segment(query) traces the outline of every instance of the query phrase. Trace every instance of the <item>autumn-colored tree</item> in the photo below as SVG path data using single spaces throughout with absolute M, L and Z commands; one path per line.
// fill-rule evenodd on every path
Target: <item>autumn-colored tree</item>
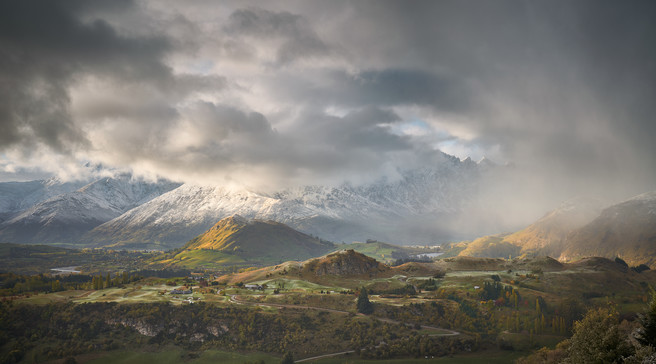
M 579 321 L 574 324 L 573 335 L 570 340 L 570 345 L 568 349 L 568 362 L 575 363 L 617 363 L 622 362 L 624 358 L 633 354 L 634 349 L 627 339 L 620 331 L 618 323 L 618 314 L 614 309 L 609 307 L 592 309 Z

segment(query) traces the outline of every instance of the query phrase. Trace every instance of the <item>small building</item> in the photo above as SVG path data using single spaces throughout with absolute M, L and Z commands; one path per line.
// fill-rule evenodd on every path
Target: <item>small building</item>
M 247 289 L 256 290 L 261 290 L 263 289 L 262 286 L 261 286 L 257 284 L 247 284 L 243 286 Z
M 205 278 L 205 277 L 204 273 L 191 272 L 191 274 L 189 278 L 192 279 L 197 280 L 197 281 Z

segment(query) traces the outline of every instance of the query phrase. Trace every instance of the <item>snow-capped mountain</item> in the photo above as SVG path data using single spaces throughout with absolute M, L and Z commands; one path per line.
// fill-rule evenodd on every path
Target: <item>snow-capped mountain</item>
M 171 182 L 149 183 L 142 181 L 132 180 L 130 176 L 124 175 L 114 178 L 102 178 L 70 192 L 66 190 L 75 184 L 52 184 L 52 189 L 45 188 L 31 193 L 18 201 L 29 207 L 15 214 L 0 224 L 0 240 L 9 242 L 26 243 L 76 243 L 81 235 L 99 225 L 121 215 L 125 212 L 179 186 Z M 30 205 L 29 197 L 35 200 L 36 192 L 45 198 L 49 194 L 55 195 Z M 29 187 L 39 183 L 27 183 Z M 66 191 L 62 193 L 55 193 L 60 191 Z
M 44 180 L 21 182 L 4 182 L 0 183 L 0 222 L 1 222 L 43 201 L 58 195 L 74 191 L 86 185 L 88 181 L 63 182 L 56 178 L 52 178 Z
M 190 239 L 200 234 L 225 217 L 237 214 L 250 219 L 272 220 L 286 224 L 303 232 L 338 242 L 363 241 L 368 238 L 391 239 L 397 242 L 426 241 L 450 233 L 444 230 L 445 217 L 457 215 L 465 210 L 470 200 L 474 198 L 481 175 L 478 165 L 470 160 L 463 161 L 447 155 L 434 166 L 401 172 L 401 178 L 393 181 L 383 180 L 367 185 L 354 187 L 347 184 L 338 187 L 310 186 L 291 188 L 272 194 L 258 193 L 241 188 L 195 186 L 186 184 L 137 207 L 114 219 L 97 227 L 82 238 L 87 244 L 169 248 L 181 246 Z M 420 230 L 417 226 L 429 227 Z

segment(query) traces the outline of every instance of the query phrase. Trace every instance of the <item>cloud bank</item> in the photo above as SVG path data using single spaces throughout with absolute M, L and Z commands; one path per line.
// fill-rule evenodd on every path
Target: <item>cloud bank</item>
M 70 1 L 27 1 L 2 1 L 0 15 L 0 177 L 10 180 L 13 172 L 54 173 L 67 178 L 81 177 L 88 163 L 129 171 L 138 175 L 198 183 L 238 183 L 261 189 L 316 183 L 364 182 L 393 174 L 396 169 L 429 164 L 439 150 L 461 157 L 514 163 L 513 175 L 492 190 L 511 189 L 518 195 L 534 197 L 537 211 L 556 200 L 591 191 L 621 198 L 656 188 L 656 66 L 656 7 L 650 0 L 620 3 L 613 1 L 501 1 L 478 3 L 455 1 L 256 2 Z M 505 206 L 519 209 L 520 202 Z

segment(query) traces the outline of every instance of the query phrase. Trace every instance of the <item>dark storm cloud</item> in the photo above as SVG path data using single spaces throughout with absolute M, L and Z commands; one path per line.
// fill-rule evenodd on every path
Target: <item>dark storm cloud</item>
M 58 153 L 69 153 L 77 148 L 84 147 L 89 144 L 69 113 L 68 87 L 75 76 L 91 72 L 108 77 L 116 77 L 126 80 L 144 80 L 159 82 L 169 76 L 169 69 L 158 60 L 168 48 L 167 42 L 160 38 L 128 39 L 120 36 L 105 22 L 99 19 L 82 22 L 79 17 L 88 9 L 94 7 L 91 2 L 63 1 L 5 1 L 0 4 L 0 77 L 2 84 L 0 102 L 0 146 L 4 148 L 18 144 L 31 148 L 41 142 Z M 111 5 L 97 4 L 101 7 L 128 7 L 128 2 L 115 2 Z
M 656 46 L 656 6 L 650 1 L 617 2 L 613 1 L 386 1 L 306 2 L 233 2 L 147 2 L 18 1 L 0 3 L 0 149 L 6 153 L 44 151 L 186 181 L 206 177 L 209 181 L 228 175 L 249 184 L 266 183 L 295 184 L 379 177 L 398 167 L 426 164 L 437 153 L 435 146 L 450 148 L 463 158 L 472 153 L 515 164 L 526 175 L 515 178 L 531 193 L 550 201 L 591 189 L 630 195 L 656 188 L 656 122 Z
M 352 74 L 342 71 L 333 70 L 326 72 L 322 78 L 323 84 L 318 84 L 312 80 L 301 79 L 295 78 L 288 82 L 289 74 L 283 74 L 273 81 L 272 88 L 281 83 L 285 83 L 286 87 L 278 92 L 282 95 L 286 95 L 290 100 L 301 100 L 318 105 L 333 105 L 351 108 L 358 108 L 366 105 L 381 106 L 418 105 L 445 111 L 461 111 L 467 107 L 470 95 L 465 82 L 451 75 L 440 75 L 418 70 L 394 69 L 368 70 Z
M 551 173 L 545 173 L 544 178 L 550 178 L 560 186 L 580 191 L 587 186 L 612 193 L 617 190 L 626 195 L 655 187 L 656 172 L 652 166 L 656 165 L 656 128 L 653 117 L 656 113 L 656 48 L 652 46 L 656 40 L 656 7 L 653 2 L 634 2 L 623 4 L 608 1 L 560 2 L 545 3 L 527 2 L 523 7 L 528 20 L 526 30 L 530 40 L 524 56 L 508 60 L 509 68 L 498 75 L 485 75 L 488 90 L 496 85 L 503 91 L 506 108 L 515 110 L 517 120 L 481 113 L 486 119 L 481 118 L 472 126 L 480 130 L 481 139 L 502 144 L 511 159 L 525 163 L 540 164 Z
M 575 194 L 592 186 L 600 192 L 615 190 L 624 195 L 655 188 L 656 128 L 653 117 L 656 113 L 656 27 L 656 6 L 651 0 L 622 3 L 611 1 L 497 1 L 493 2 L 433 1 L 415 1 L 410 4 L 391 1 L 360 2 L 352 3 L 351 27 L 334 27 L 332 36 L 343 40 L 342 45 L 359 64 L 375 64 L 378 70 L 402 69 L 439 75 L 449 81 L 433 89 L 422 99 L 420 92 L 405 100 L 397 93 L 390 93 L 390 102 L 439 105 L 438 100 L 445 100 L 441 107 L 431 107 L 438 122 L 432 124 L 449 132 L 467 131 L 468 138 L 458 141 L 463 147 L 500 148 L 497 157 L 530 168 L 537 179 L 548 181 L 563 195 Z M 448 110 L 455 100 L 466 106 Z M 452 111 L 454 115 L 439 115 L 443 111 Z

